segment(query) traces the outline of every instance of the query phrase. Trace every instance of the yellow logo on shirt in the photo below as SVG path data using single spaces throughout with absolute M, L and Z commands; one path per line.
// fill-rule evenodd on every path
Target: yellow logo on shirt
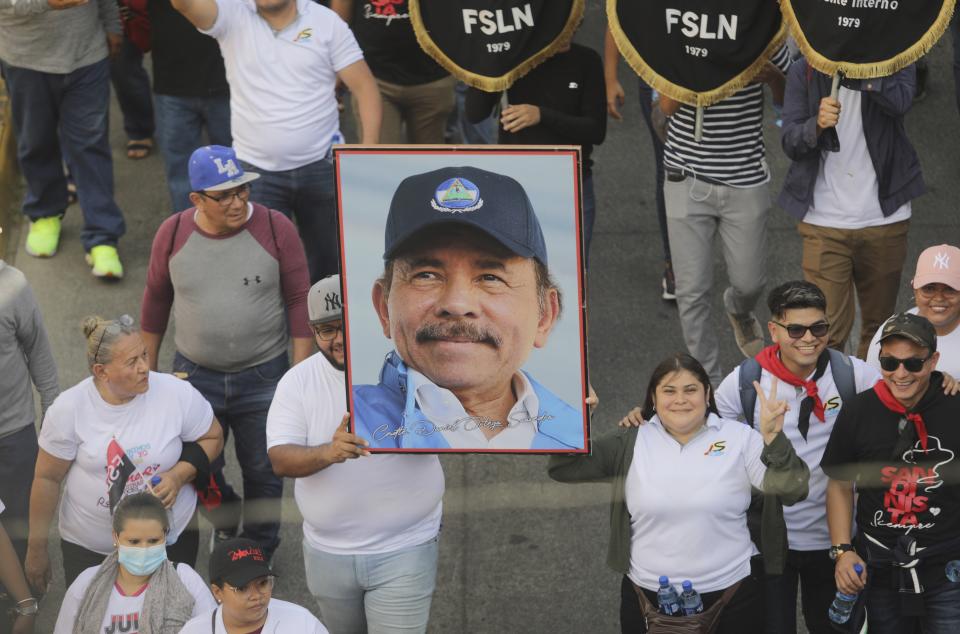
M 707 450 L 704 454 L 706 456 L 718 456 L 723 455 L 726 448 L 726 440 L 722 440 L 711 443 Z
M 300 41 L 306 42 L 312 38 L 312 28 L 306 28 L 297 34 L 293 41 L 296 42 L 302 42 Z

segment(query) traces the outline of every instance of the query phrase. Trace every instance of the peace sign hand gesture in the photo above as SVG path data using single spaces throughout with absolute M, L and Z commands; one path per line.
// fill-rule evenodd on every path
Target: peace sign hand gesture
M 789 410 L 787 402 L 776 398 L 778 381 L 774 375 L 771 379 L 771 386 L 769 395 L 765 396 L 758 381 L 753 382 L 760 403 L 759 430 L 763 437 L 765 444 L 769 445 L 778 433 L 783 429 L 785 413 Z

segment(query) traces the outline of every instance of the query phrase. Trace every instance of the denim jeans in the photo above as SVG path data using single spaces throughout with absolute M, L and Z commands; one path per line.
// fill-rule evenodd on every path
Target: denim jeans
M 321 622 L 332 632 L 339 634 L 386 634 L 396 632 L 426 632 L 432 597 L 435 588 L 438 556 L 438 537 L 408 549 L 373 555 L 336 555 L 317 550 L 304 541 L 303 548 L 307 587 L 318 603 Z
M 671 261 L 671 256 L 667 225 L 664 192 L 664 182 L 665 176 L 663 155 L 664 147 L 654 130 L 652 120 L 652 88 L 640 78 L 639 83 L 639 96 L 642 113 L 649 132 L 653 150 L 656 169 L 655 176 L 656 180 L 655 193 L 658 223 L 660 230 L 664 259 L 667 263 Z
M 827 613 L 836 592 L 834 572 L 835 567 L 826 550 L 808 551 L 789 550 L 782 575 L 766 575 L 766 634 L 795 634 L 797 627 L 796 613 L 798 580 L 800 584 L 802 607 L 805 622 L 810 634 L 830 634 L 835 631 L 830 624 Z
M 0 499 L 6 508 L 0 518 L 22 564 L 26 554 L 28 531 L 29 503 L 38 450 L 37 431 L 32 423 L 17 431 L 0 438 Z
M 921 617 L 901 617 L 899 591 L 884 584 L 869 584 L 866 602 L 869 634 L 909 634 L 921 631 L 925 634 L 956 634 L 960 629 L 960 583 L 947 583 L 923 593 L 923 598 L 925 615 Z M 868 572 L 875 574 L 879 572 L 872 569 Z
M 466 84 L 458 81 L 455 87 L 456 106 L 455 111 L 457 128 L 460 134 L 461 142 L 465 144 L 496 144 L 498 139 L 498 118 L 492 115 L 477 123 L 468 122 L 465 112 L 465 98 L 468 88 Z
M 189 196 L 191 189 L 188 172 L 189 160 L 194 150 L 204 145 L 204 127 L 210 144 L 226 146 L 232 146 L 229 99 L 228 95 L 205 97 L 184 97 L 155 94 L 155 104 L 157 141 L 164 160 L 168 188 L 171 200 L 171 212 L 176 212 L 192 206 Z
M 281 212 L 295 220 L 306 255 L 311 283 L 315 283 L 324 277 L 339 273 L 339 244 L 336 207 L 336 188 L 332 158 L 326 158 L 291 170 L 273 172 L 261 169 L 254 165 L 241 160 L 243 168 L 260 174 L 260 178 L 251 183 L 250 200 Z
M 127 138 L 133 140 L 143 140 L 153 137 L 155 129 L 153 104 L 151 96 L 150 79 L 143 67 L 143 53 L 125 35 L 120 52 L 110 63 L 111 79 L 123 117 L 123 125 Z
M 241 469 L 243 480 L 243 530 L 241 536 L 255 540 L 271 555 L 280 543 L 279 534 L 283 480 L 274 474 L 266 449 L 266 418 L 277 384 L 289 366 L 286 354 L 239 372 L 225 373 L 202 367 L 186 358 L 178 351 L 173 360 L 173 372 L 186 374 L 185 379 L 209 401 L 224 432 L 224 440 L 233 430 L 236 456 Z M 231 525 L 222 522 L 225 517 L 237 518 L 237 505 L 240 498 L 224 479 L 220 484 L 223 494 L 224 506 L 211 520 L 217 528 L 230 529 L 237 527 L 236 520 Z M 220 457 L 211 466 L 216 470 L 222 469 L 224 457 Z
M 109 62 L 105 59 L 67 74 L 44 73 L 0 63 L 11 102 L 13 125 L 17 140 L 17 154 L 26 185 L 22 211 L 31 220 L 64 215 L 68 202 L 67 183 L 63 166 L 64 160 L 70 166 L 84 217 L 81 239 L 86 252 L 98 245 L 115 245 L 126 230 L 123 215 L 114 200 L 113 166 L 108 136 L 109 126 Z

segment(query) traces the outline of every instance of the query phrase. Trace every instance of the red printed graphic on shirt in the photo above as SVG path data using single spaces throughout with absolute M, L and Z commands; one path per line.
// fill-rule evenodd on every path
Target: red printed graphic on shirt
M 395 19 L 409 19 L 409 14 L 406 5 L 406 0 L 371 0 L 363 6 L 365 19 L 379 19 L 386 20 L 388 25 Z
M 134 447 L 129 451 L 125 450 L 114 437 L 109 443 L 107 450 L 105 471 L 106 475 L 107 495 L 98 499 L 98 506 L 107 506 L 112 513 L 115 506 L 124 496 L 142 491 L 147 488 L 147 480 L 159 472 L 159 464 L 151 464 L 143 465 L 145 458 L 149 455 L 150 444 L 145 444 Z
M 906 529 L 907 533 L 915 529 L 920 530 L 932 528 L 941 510 L 931 498 L 931 493 L 942 486 L 943 482 L 940 469 L 954 459 L 954 452 L 941 446 L 940 440 L 934 436 L 928 436 L 928 449 L 923 449 L 920 442 L 903 454 L 902 459 L 907 465 L 881 467 L 881 482 L 888 486 L 883 498 L 883 509 L 875 512 L 873 526 L 900 529 Z

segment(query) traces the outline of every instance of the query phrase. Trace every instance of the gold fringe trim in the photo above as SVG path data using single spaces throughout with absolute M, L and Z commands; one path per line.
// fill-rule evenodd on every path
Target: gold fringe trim
M 583 17 L 585 0 L 573 0 L 570 15 L 562 31 L 552 42 L 510 71 L 502 75 L 494 77 L 476 74 L 461 67 L 448 57 L 436 44 L 425 27 L 419 5 L 422 0 L 409 0 L 408 6 L 416 37 L 421 48 L 453 76 L 470 86 L 488 92 L 500 92 L 506 90 L 516 81 L 555 53 L 569 44 Z M 551 5 L 551 0 L 544 0 L 543 8 Z M 442 2 L 446 0 L 435 0 Z
M 716 88 L 703 92 L 697 92 L 671 82 L 656 73 L 640 56 L 623 31 L 616 9 L 618 0 L 607 0 L 607 11 L 608 25 L 614 40 L 621 54 L 633 70 L 649 85 L 655 90 L 677 101 L 696 107 L 705 107 L 716 103 L 734 94 L 749 84 L 760 71 L 772 55 L 784 44 L 787 30 L 783 20 L 777 32 L 760 56 L 743 71 L 735 77 Z
M 926 33 L 914 44 L 899 54 L 885 60 L 866 64 L 858 64 L 846 62 L 839 62 L 828 59 L 813 49 L 800 26 L 790 0 L 781 0 L 781 10 L 792 34 L 797 42 L 801 51 L 813 68 L 827 75 L 834 75 L 839 71 L 848 77 L 855 79 L 868 79 L 892 75 L 919 59 L 928 52 L 940 38 L 948 27 L 952 17 L 956 0 L 946 0 L 937 18 Z

